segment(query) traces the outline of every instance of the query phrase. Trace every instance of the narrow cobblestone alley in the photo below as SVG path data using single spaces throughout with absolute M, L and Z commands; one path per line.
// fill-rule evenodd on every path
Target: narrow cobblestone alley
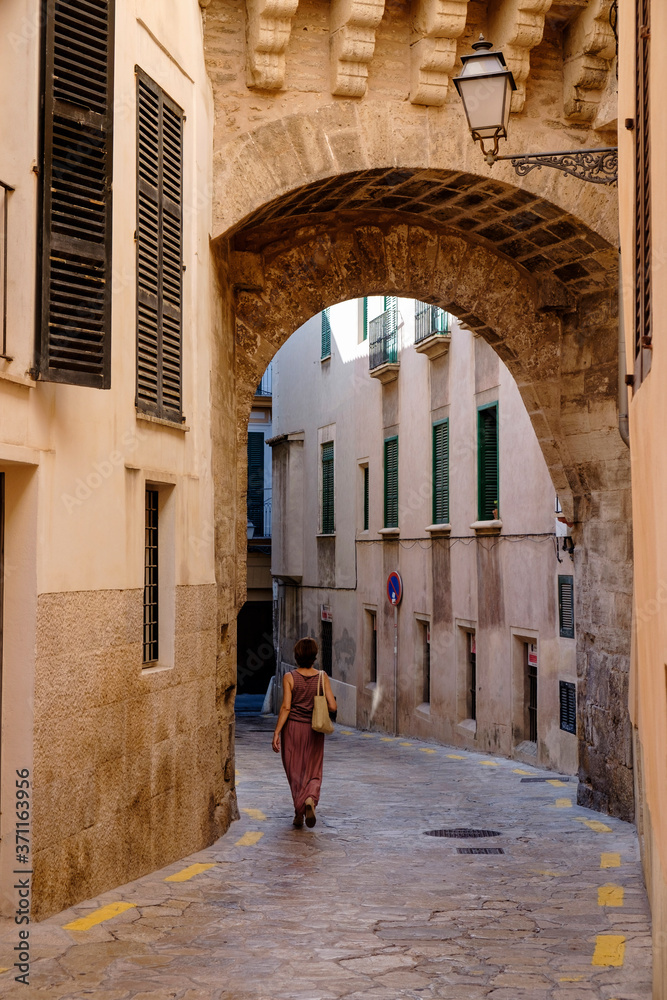
M 323 793 L 315 829 L 293 830 L 291 803 L 281 764 L 270 748 L 270 723 L 250 718 L 239 723 L 237 743 L 238 795 L 242 818 L 214 846 L 31 927 L 31 997 L 53 1000 L 168 1000 L 372 1000 L 394 1000 L 398 997 L 478 1000 L 649 1000 L 651 993 L 650 923 L 634 827 L 576 806 L 576 783 L 508 760 L 453 750 L 444 746 L 338 728 L 326 745 Z M 2 996 L 27 997 L 25 987 L 12 981 L 16 927 L 4 925 L 0 950 Z M 467 827 L 498 832 L 499 836 L 469 839 L 424 836 L 426 831 Z M 481 847 L 496 853 L 470 856 L 459 852 Z

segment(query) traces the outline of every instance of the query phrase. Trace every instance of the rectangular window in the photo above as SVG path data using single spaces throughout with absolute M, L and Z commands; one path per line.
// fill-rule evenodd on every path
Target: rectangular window
M 651 302 L 651 210 L 650 165 L 650 0 L 636 0 L 636 96 L 635 131 L 635 362 L 634 370 L 636 389 L 650 370 L 651 361 L 652 327 Z
M 476 658 L 476 632 L 467 632 L 467 677 L 468 683 L 467 698 L 468 718 L 474 721 L 477 717 L 477 681 Z
M 138 409 L 180 423 L 182 411 L 182 228 L 183 112 L 153 80 L 137 69 L 137 218 L 136 241 L 137 269 L 137 365 L 136 404 Z
M 330 311 L 328 308 L 321 312 L 321 359 L 324 360 L 331 356 L 331 336 Z
M 43 380 L 109 389 L 111 371 L 112 167 L 114 31 L 114 0 L 45 0 L 42 20 L 44 36 L 42 168 L 40 172 L 42 206 L 41 259 L 41 311 L 38 373 Z
M 264 509 L 265 447 L 264 434 L 260 432 L 249 432 L 247 449 L 248 465 L 247 510 L 247 518 L 254 528 L 254 536 L 264 536 Z
M 559 625 L 561 637 L 574 638 L 574 601 L 573 576 L 569 575 L 558 575 L 558 582 Z
M 498 426 L 498 404 L 495 403 L 478 408 L 478 519 L 482 521 L 495 520 L 499 515 L 499 471 Z
M 333 534 L 335 530 L 334 487 L 334 442 L 327 442 L 322 445 L 321 457 L 322 469 L 322 507 L 321 514 L 322 534 Z
M 432 515 L 434 524 L 449 524 L 449 421 L 446 419 L 433 425 L 433 508 Z
M 159 651 L 158 636 L 159 632 L 158 609 L 158 501 L 159 495 L 156 489 L 147 488 L 145 494 L 145 544 L 144 567 L 143 630 L 143 664 L 157 663 Z
M 363 476 L 363 530 L 368 532 L 369 528 L 369 466 L 364 466 L 362 470 Z
M 430 624 L 427 622 L 420 622 L 419 627 L 421 635 L 421 658 L 422 662 L 421 667 L 421 700 L 423 704 L 430 704 L 431 696 L 431 666 L 430 643 Z
M 321 621 L 321 657 L 320 659 L 321 667 L 330 677 L 332 674 L 332 649 L 333 643 L 332 639 L 333 625 L 331 621 Z
M 384 527 L 398 527 L 398 437 L 395 436 L 384 441 Z
M 576 735 L 576 688 L 575 683 L 571 682 L 559 681 L 560 707 L 560 729 L 569 733 Z

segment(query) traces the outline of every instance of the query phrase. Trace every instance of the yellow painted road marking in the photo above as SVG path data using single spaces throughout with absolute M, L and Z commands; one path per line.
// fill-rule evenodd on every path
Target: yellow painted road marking
M 584 823 L 589 828 L 595 832 L 600 833 L 607 833 L 612 832 L 612 828 L 598 820 L 588 820 L 579 817 L 577 820 Z
M 625 942 L 625 937 L 620 935 L 598 935 L 596 938 L 596 945 L 592 961 L 592 965 L 596 966 L 611 967 L 618 967 L 622 966 L 624 962 Z
M 0 967 L 0 974 L 2 974 L 8 971 L 10 971 L 10 968 L 6 968 L 2 967 L 1 969 Z
M 622 907 L 624 900 L 624 888 L 616 885 L 609 884 L 598 888 L 598 906 Z
M 374 736 L 374 734 L 370 733 L 364 733 L 363 736 L 365 738 L 373 738 Z
M 400 745 L 403 746 L 413 746 L 413 743 L 409 742 L 401 742 Z
M 340 730 L 341 734 L 346 735 L 353 735 L 352 731 L 350 731 Z
M 560 977 L 559 982 L 579 982 L 584 980 L 584 975 L 578 975 L 580 976 Z
M 392 737 L 382 737 L 381 736 L 380 741 L 385 742 L 393 741 L 395 739 Z
M 466 759 L 464 756 L 455 754 L 447 754 L 447 757 L 451 759 L 461 760 L 465 760 Z
M 249 831 L 242 836 L 235 844 L 235 846 L 253 846 L 258 843 L 264 835 L 264 833 L 259 831 Z
M 567 783 L 557 779 L 551 779 L 546 782 L 555 787 L 566 787 Z
M 530 775 L 533 773 L 519 768 L 513 769 L 514 773 L 520 774 L 523 775 Z
M 422 752 L 431 754 L 436 753 L 436 750 L 428 748 L 420 748 L 421 753 Z
M 215 866 L 215 863 L 197 863 L 189 866 L 184 869 L 165 878 L 165 881 L 174 882 L 181 882 L 186 881 L 198 874 Z
M 65 925 L 64 928 L 71 930 L 86 930 L 113 917 L 122 913 L 131 908 L 135 908 L 137 904 L 124 902 L 114 902 L 96 910 L 84 917 L 79 918 Z
M 621 857 L 620 853 L 602 853 L 600 865 L 601 868 L 613 868 L 620 867 L 621 863 Z
M 260 810 L 255 808 L 244 808 L 240 810 L 249 816 L 253 819 L 260 821 L 264 821 L 267 820 L 267 816 Z
M 497 762 L 491 761 L 481 761 L 480 764 L 486 766 L 494 766 L 492 767 L 500 766 Z
M 572 800 L 567 798 L 560 798 L 555 801 L 555 808 L 572 808 Z

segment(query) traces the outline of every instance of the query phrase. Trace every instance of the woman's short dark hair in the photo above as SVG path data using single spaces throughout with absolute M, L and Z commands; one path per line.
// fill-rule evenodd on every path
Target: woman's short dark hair
M 294 648 L 294 655 L 297 666 L 303 668 L 311 667 L 317 657 L 318 651 L 318 646 L 315 640 L 309 637 L 304 637 L 297 641 Z

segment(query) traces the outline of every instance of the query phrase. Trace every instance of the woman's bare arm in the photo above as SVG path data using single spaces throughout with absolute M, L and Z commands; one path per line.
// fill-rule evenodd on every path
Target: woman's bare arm
M 280 733 L 287 721 L 291 707 L 293 679 L 289 673 L 283 677 L 283 699 L 274 733 L 272 744 L 272 748 L 276 753 L 280 752 Z

